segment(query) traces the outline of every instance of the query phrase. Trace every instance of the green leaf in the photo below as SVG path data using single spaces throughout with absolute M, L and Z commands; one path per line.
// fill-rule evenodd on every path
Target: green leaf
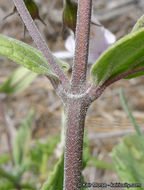
M 64 1 L 63 18 L 63 25 L 64 27 L 68 27 L 70 29 L 75 33 L 76 26 L 77 16 L 77 9 L 78 7 L 76 2 L 69 0 L 65 0 L 67 1 Z
M 9 58 L 19 64 L 34 72 L 41 74 L 45 74 L 50 76 L 56 80 L 57 80 L 57 77 L 52 70 L 44 57 L 41 52 L 26 44 L 20 41 L 1 35 L 0 36 L 0 54 Z M 65 71 L 68 67 L 69 68 L 68 64 L 58 61 L 58 63 Z
M 13 183 L 17 183 L 17 177 L 4 170 L 1 166 L 0 169 L 0 177 L 2 177 L 6 179 L 12 183 L 15 184 Z
M 82 165 L 82 169 L 84 169 L 86 167 L 89 160 L 91 156 L 91 154 L 89 148 L 89 144 L 87 134 L 86 128 L 84 131 L 84 135 L 83 148 L 83 156 Z
M 144 26 L 144 15 L 140 17 L 134 26 L 132 30 L 132 32 L 135 32 L 143 28 Z
M 33 147 L 31 148 L 30 153 L 31 160 L 33 164 L 32 167 L 32 171 L 33 169 L 36 173 L 40 174 L 41 177 L 44 181 L 47 177 L 49 172 L 48 173 L 49 165 L 49 159 L 51 163 L 51 167 L 53 164 L 54 160 L 54 158 L 52 162 L 50 159 L 53 154 L 54 154 L 54 149 L 55 151 L 56 146 L 60 139 L 60 136 L 49 136 L 46 142 L 44 143 L 40 143 L 42 142 L 37 141 Z
M 25 90 L 32 82 L 36 77 L 37 75 L 36 73 L 32 72 L 27 69 L 23 67 L 20 67 L 18 68 L 12 73 L 10 75 L 7 79 L 0 87 L 0 92 L 8 94 L 17 93 L 19 93 Z
M 144 146 L 144 136 L 132 135 L 131 136 L 127 136 L 123 138 L 121 143 L 115 146 L 113 150 L 112 151 L 111 155 L 115 168 L 120 179 L 124 184 L 126 182 L 130 184 L 135 183 L 141 184 L 141 188 L 128 188 L 131 190 L 133 189 L 140 190 L 144 189 Z
M 41 189 L 42 190 L 57 190 L 55 189 L 63 190 L 63 183 L 64 167 L 64 156 L 63 154 L 57 163 L 54 169 L 54 170 L 48 178 L 48 181 L 44 183 L 44 184 Z M 85 130 L 84 137 L 84 145 L 83 160 L 83 164 L 82 168 L 84 169 L 85 168 L 90 157 L 90 152 L 88 148 L 88 140 L 87 135 Z M 84 178 L 82 175 L 82 182 L 84 182 Z M 86 188 L 84 188 L 82 186 L 81 190 Z
M 64 166 L 64 155 L 62 154 L 61 158 L 59 160 L 56 165 L 54 170 L 49 177 L 47 182 L 45 182 L 41 189 L 42 190 L 57 190 L 55 189 L 63 190 L 63 182 Z
M 115 167 L 111 164 L 104 161 L 100 160 L 96 157 L 91 156 L 89 159 L 88 164 L 87 162 L 87 166 L 93 166 L 97 168 L 108 169 L 113 170 L 114 168 Z
M 114 44 L 111 46 L 104 52 L 93 66 L 91 70 L 91 74 L 92 80 L 95 85 L 101 85 L 107 80 L 114 77 L 127 71 L 132 71 L 138 68 L 144 68 L 144 42 L 143 44 L 144 38 L 144 29 L 139 30 L 139 31 L 131 33 L 119 40 Z M 140 72 L 139 71 L 136 75 L 132 75 L 129 77 L 134 77 L 139 76 L 144 74 L 144 71 Z
M 122 104 L 123 108 L 125 112 L 129 118 L 134 128 L 137 133 L 137 135 L 142 135 L 142 134 L 137 123 L 130 110 L 128 106 L 128 104 L 125 96 L 124 93 L 123 89 L 121 89 L 120 92 L 120 97 Z
M 22 125 L 19 129 L 17 134 L 15 138 L 13 149 L 13 157 L 16 168 L 18 165 L 18 167 L 24 164 L 25 166 L 24 162 L 27 161 L 26 158 L 27 155 L 29 151 L 30 147 L 30 141 L 29 143 L 31 135 L 30 129 L 33 119 L 34 115 L 34 111 L 35 110 L 31 109 L 27 117 Z

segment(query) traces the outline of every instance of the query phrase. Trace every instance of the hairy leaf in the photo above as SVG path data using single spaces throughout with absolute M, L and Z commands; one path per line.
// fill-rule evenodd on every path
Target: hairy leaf
M 56 80 L 57 80 L 57 77 L 52 70 L 44 57 L 41 52 L 26 44 L 22 42 L 2 35 L 0 35 L 0 54 L 9 58 L 19 64 L 34 72 L 41 74 L 45 74 L 50 76 Z M 68 64 L 64 63 L 60 61 L 57 61 L 60 66 L 61 66 L 63 70 L 67 70 L 69 68 Z
M 17 69 L 12 73 L 10 75 L 7 79 L 0 87 L 0 92 L 7 93 L 5 94 L 19 93 L 25 90 L 32 82 L 36 77 L 37 75 L 36 73 L 32 72 L 27 69 L 23 67 L 20 67 Z
M 130 184 L 134 183 L 141 184 L 141 187 L 131 188 L 129 188 L 130 190 L 135 189 L 141 190 L 144 189 L 144 146 L 144 136 L 132 135 L 131 136 L 127 136 L 123 138 L 121 143 L 114 147 L 113 152 L 112 150 L 111 156 L 113 160 L 114 165 L 121 181 L 124 183 L 126 182 Z
M 135 32 L 143 28 L 144 28 L 144 15 L 140 17 L 134 26 L 132 30 L 132 32 Z
M 121 74 L 128 71 L 132 71 L 138 68 L 143 68 L 144 66 L 144 42 L 143 44 L 144 38 L 144 29 L 139 30 L 139 31 L 131 33 L 119 40 L 114 44 L 106 51 L 102 55 L 93 66 L 91 70 L 91 75 L 93 83 L 99 85 L 103 84 L 106 80 L 112 78 Z M 138 74 L 129 76 L 132 77 L 139 76 L 144 74 L 143 70 L 142 72 L 136 73 Z

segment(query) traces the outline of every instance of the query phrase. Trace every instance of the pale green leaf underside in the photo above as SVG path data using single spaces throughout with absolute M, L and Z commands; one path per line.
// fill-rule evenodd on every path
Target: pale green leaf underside
M 111 156 L 113 160 L 114 165 L 121 181 L 121 182 L 125 183 L 126 182 L 130 184 L 132 183 L 136 183 L 141 184 L 141 188 L 128 188 L 131 189 L 141 190 L 144 189 L 144 146 L 144 136 L 132 135 L 131 136 L 127 136 L 123 138 L 121 143 L 114 147 L 113 152 L 112 150 Z
M 99 85 L 103 84 L 107 79 L 112 78 L 127 71 L 136 69 L 142 67 L 144 67 L 144 28 L 140 30 L 129 34 L 123 38 L 119 40 L 114 44 L 107 49 L 97 61 L 93 66 L 91 70 L 91 75 L 93 83 Z M 129 76 L 129 78 L 139 76 L 144 74 L 144 72 L 143 71 L 133 75 Z
M 50 76 L 54 78 L 55 79 L 57 79 L 57 77 L 52 70 L 44 57 L 41 52 L 26 44 L 20 41 L 1 35 L 0 36 L 0 54 L 9 58 L 19 64 L 34 72 L 41 74 L 45 74 Z M 58 59 L 58 63 L 62 68 L 63 70 L 67 70 L 68 68 L 68 64 L 59 60 Z

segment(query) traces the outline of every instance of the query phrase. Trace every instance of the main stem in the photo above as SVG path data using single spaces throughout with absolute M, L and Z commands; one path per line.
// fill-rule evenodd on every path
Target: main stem
M 87 109 L 90 103 L 86 103 L 86 99 L 68 99 L 68 104 L 66 108 L 66 137 L 65 142 L 66 142 L 65 146 L 64 163 L 64 190 L 77 190 L 79 189 L 77 185 L 81 182 L 81 178 L 82 160 L 83 142 L 84 126 Z
M 72 88 L 73 93 L 80 93 L 84 91 L 86 86 L 86 80 L 87 68 L 88 56 L 89 42 L 90 24 L 91 16 L 92 0 L 79 0 L 78 3 L 77 25 L 76 30 L 76 44 L 75 51 L 74 62 L 72 70 L 72 82 L 71 80 L 72 85 L 71 90 Z

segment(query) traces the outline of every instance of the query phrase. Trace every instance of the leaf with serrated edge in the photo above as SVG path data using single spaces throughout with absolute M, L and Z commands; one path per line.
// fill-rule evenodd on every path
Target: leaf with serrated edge
M 99 85 L 103 84 L 107 79 L 112 78 L 127 71 L 132 70 L 139 65 L 140 67 L 144 67 L 144 63 L 143 65 L 144 59 L 144 29 L 142 29 L 138 31 L 130 34 L 119 40 L 114 44 L 106 51 L 102 55 L 93 66 L 91 70 L 91 75 L 93 83 Z

